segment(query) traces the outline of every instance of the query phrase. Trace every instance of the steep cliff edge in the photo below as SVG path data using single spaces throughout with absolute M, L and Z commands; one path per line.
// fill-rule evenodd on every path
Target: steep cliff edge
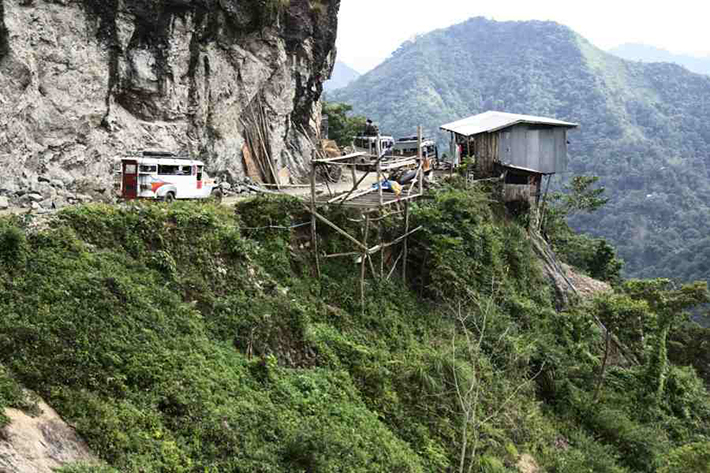
M 244 127 L 240 119 L 251 103 L 262 107 L 269 121 L 271 154 L 293 179 L 303 174 L 303 156 L 310 156 L 310 147 L 300 128 L 317 130 L 320 119 L 319 101 L 323 81 L 328 78 L 334 61 L 339 0 L 57 0 L 0 0 L 0 194 L 14 199 L 30 191 L 43 191 L 50 198 L 55 190 L 38 182 L 39 175 L 75 190 L 108 190 L 113 160 L 125 152 L 148 147 L 190 151 L 206 160 L 211 172 L 238 176 L 243 173 L 242 154 Z

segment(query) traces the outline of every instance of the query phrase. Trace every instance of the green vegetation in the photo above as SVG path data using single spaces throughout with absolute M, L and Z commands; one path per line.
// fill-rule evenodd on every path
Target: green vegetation
M 17 382 L 41 395 L 77 429 L 109 467 L 67 466 L 64 473 L 124 471 L 352 472 L 513 471 L 521 454 L 531 454 L 547 472 L 647 472 L 702 462 L 710 435 L 710 405 L 706 390 L 693 369 L 672 364 L 660 348 L 662 340 L 673 340 L 683 320 L 668 308 L 686 308 L 685 292 L 660 283 L 631 283 L 621 292 L 557 311 L 553 293 L 542 274 L 523 227 L 509 217 L 491 189 L 471 189 L 457 180 L 412 207 L 411 224 L 424 227 L 411 238 L 407 281 L 367 276 L 367 306 L 359 306 L 359 268 L 352 259 L 321 259 L 322 279 L 315 278 L 308 228 L 278 229 L 309 221 L 299 201 L 284 197 L 260 197 L 238 203 L 235 210 L 203 203 L 141 204 L 118 207 L 94 205 L 65 209 L 43 230 L 30 230 L 20 221 L 1 221 L 0 240 L 8 242 L 0 256 L 0 365 L 0 405 L 16 402 Z M 612 325 L 637 361 L 616 358 L 604 363 L 604 338 L 591 313 Z M 320 248 L 330 253 L 353 251 L 349 242 L 328 227 L 319 226 Z M 330 209 L 328 217 L 355 234 L 360 228 L 353 213 Z M 391 216 L 383 221 L 382 237 L 388 241 L 402 225 Z M 694 286 L 690 303 L 705 295 L 703 286 Z
M 602 52 L 564 26 L 549 22 L 497 22 L 475 17 L 463 23 L 423 35 L 403 44 L 389 59 L 351 85 L 330 94 L 330 100 L 352 104 L 354 112 L 376 120 L 384 133 L 400 136 L 411 135 L 418 124 L 434 134 L 442 124 L 491 109 L 519 113 L 548 116 L 579 123 L 580 128 L 570 134 L 570 169 L 575 175 L 600 175 L 600 184 L 606 188 L 609 203 L 597 213 L 576 215 L 572 220 L 573 228 L 611 242 L 625 263 L 624 273 L 632 277 L 667 277 L 685 281 L 710 280 L 710 164 L 710 78 L 693 74 L 675 65 L 628 62 Z M 448 144 L 448 137 L 440 135 L 441 143 Z
M 542 229 L 543 233 L 547 236 L 558 254 L 564 261 L 596 279 L 616 283 L 621 282 L 621 270 L 624 264 L 617 257 L 614 248 L 605 240 L 592 238 L 587 235 L 578 233 L 571 229 L 568 223 L 569 219 L 575 215 L 596 212 L 609 202 L 604 196 L 605 188 L 593 188 L 599 179 L 595 176 L 575 176 L 563 188 L 563 192 L 552 192 L 549 197 L 549 204 L 545 205 Z
M 366 118 L 361 116 L 351 116 L 352 106 L 345 104 L 324 102 L 323 107 L 323 115 L 328 118 L 329 134 L 329 138 L 336 141 L 337 144 L 342 147 L 351 145 L 355 136 L 359 135 L 364 130 L 366 123 Z
M 24 410 L 31 414 L 36 413 L 37 406 L 35 397 L 23 389 L 19 384 L 1 364 L 0 366 L 0 428 L 4 427 L 9 420 L 7 416 L 3 412 L 5 408 L 14 408 Z

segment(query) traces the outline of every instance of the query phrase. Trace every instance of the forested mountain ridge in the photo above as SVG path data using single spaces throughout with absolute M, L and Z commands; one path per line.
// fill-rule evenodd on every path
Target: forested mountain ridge
M 665 62 L 678 64 L 695 73 L 710 75 L 710 57 L 702 57 L 680 54 L 675 54 L 663 49 L 644 44 L 634 43 L 624 43 L 607 51 L 621 58 L 635 61 L 650 62 Z
M 637 276 L 661 275 L 691 280 L 710 276 L 710 247 L 704 239 L 710 232 L 710 78 L 688 72 L 678 65 L 629 62 L 605 53 L 567 27 L 553 22 L 497 22 L 478 17 L 449 28 L 435 31 L 403 44 L 388 60 L 350 86 L 332 94 L 331 100 L 353 104 L 355 113 L 365 115 L 379 122 L 381 130 L 397 135 L 410 133 L 418 123 L 435 132 L 441 124 L 490 109 L 547 116 L 580 123 L 581 128 L 570 135 L 570 172 L 577 174 L 598 174 L 611 202 L 600 213 L 574 219 L 576 228 L 612 240 L 626 263 L 626 274 Z

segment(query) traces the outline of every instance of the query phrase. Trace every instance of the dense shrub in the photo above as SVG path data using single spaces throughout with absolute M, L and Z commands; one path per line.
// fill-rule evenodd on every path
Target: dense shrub
M 291 198 L 259 198 L 242 202 L 233 210 L 209 204 L 185 203 L 118 206 L 91 205 L 63 210 L 45 229 L 26 234 L 16 221 L 2 221 L 0 227 L 26 258 L 0 258 L 0 407 L 23 406 L 20 384 L 39 393 L 83 434 L 97 455 L 118 471 L 315 471 L 450 471 L 463 463 L 489 471 L 512 471 L 520 452 L 530 452 L 550 471 L 648 471 L 663 464 L 665 452 L 707 436 L 707 395 L 692 370 L 670 367 L 661 404 L 653 408 L 643 403 L 646 392 L 644 367 L 615 365 L 607 369 L 602 396 L 593 404 L 604 346 L 592 313 L 633 314 L 623 299 L 569 307 L 565 313 L 556 311 L 522 226 L 508 219 L 490 191 L 456 184 L 411 207 L 413 224 L 424 227 L 411 239 L 407 281 L 366 276 L 366 306 L 360 306 L 359 269 L 351 258 L 321 260 L 321 279 L 316 278 L 303 205 Z M 352 251 L 350 241 L 319 225 L 319 247 L 333 253 Z M 342 210 L 325 210 L 329 218 L 355 234 L 359 215 Z M 382 239 L 395 236 L 402 222 L 383 219 Z M 109 467 L 67 466 L 65 472 L 111 471 Z M 636 332 L 619 321 L 620 339 L 632 341 Z M 559 453 L 555 442 L 566 435 L 571 447 Z M 470 442 L 461 459 L 464 437 Z

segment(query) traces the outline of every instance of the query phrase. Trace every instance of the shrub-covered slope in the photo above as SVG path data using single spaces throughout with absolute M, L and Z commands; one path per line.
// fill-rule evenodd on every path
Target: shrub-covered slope
M 487 192 L 452 187 L 413 207 L 413 224 L 424 226 L 411 240 L 407 283 L 367 276 L 367 307 L 360 307 L 359 268 L 350 258 L 321 260 L 322 279 L 315 278 L 307 227 L 288 228 L 309 221 L 299 202 L 284 198 L 259 198 L 238 204 L 236 210 L 188 202 L 173 205 L 87 206 L 64 210 L 43 230 L 18 219 L 0 220 L 0 393 L 0 405 L 28 403 L 17 390 L 17 382 L 41 395 L 84 436 L 97 455 L 119 471 L 310 472 L 361 471 L 402 472 L 455 471 L 513 471 L 522 454 L 531 454 L 547 471 L 653 471 L 674 461 L 686 464 L 709 453 L 710 417 L 706 391 L 692 369 L 646 363 L 643 355 L 636 366 L 616 359 L 604 364 L 604 343 L 590 313 L 610 319 L 633 310 L 647 333 L 632 349 L 640 355 L 656 353 L 654 311 L 637 295 L 573 307 L 563 313 L 555 311 L 552 293 L 542 277 L 524 231 Z M 351 250 L 349 243 L 331 229 L 320 228 L 320 248 L 331 253 Z M 328 216 L 356 233 L 355 215 L 333 209 Z M 392 217 L 383 220 L 383 238 L 388 239 L 401 224 Z M 655 373 L 664 376 L 659 397 Z M 77 466 L 66 471 L 87 471 Z

